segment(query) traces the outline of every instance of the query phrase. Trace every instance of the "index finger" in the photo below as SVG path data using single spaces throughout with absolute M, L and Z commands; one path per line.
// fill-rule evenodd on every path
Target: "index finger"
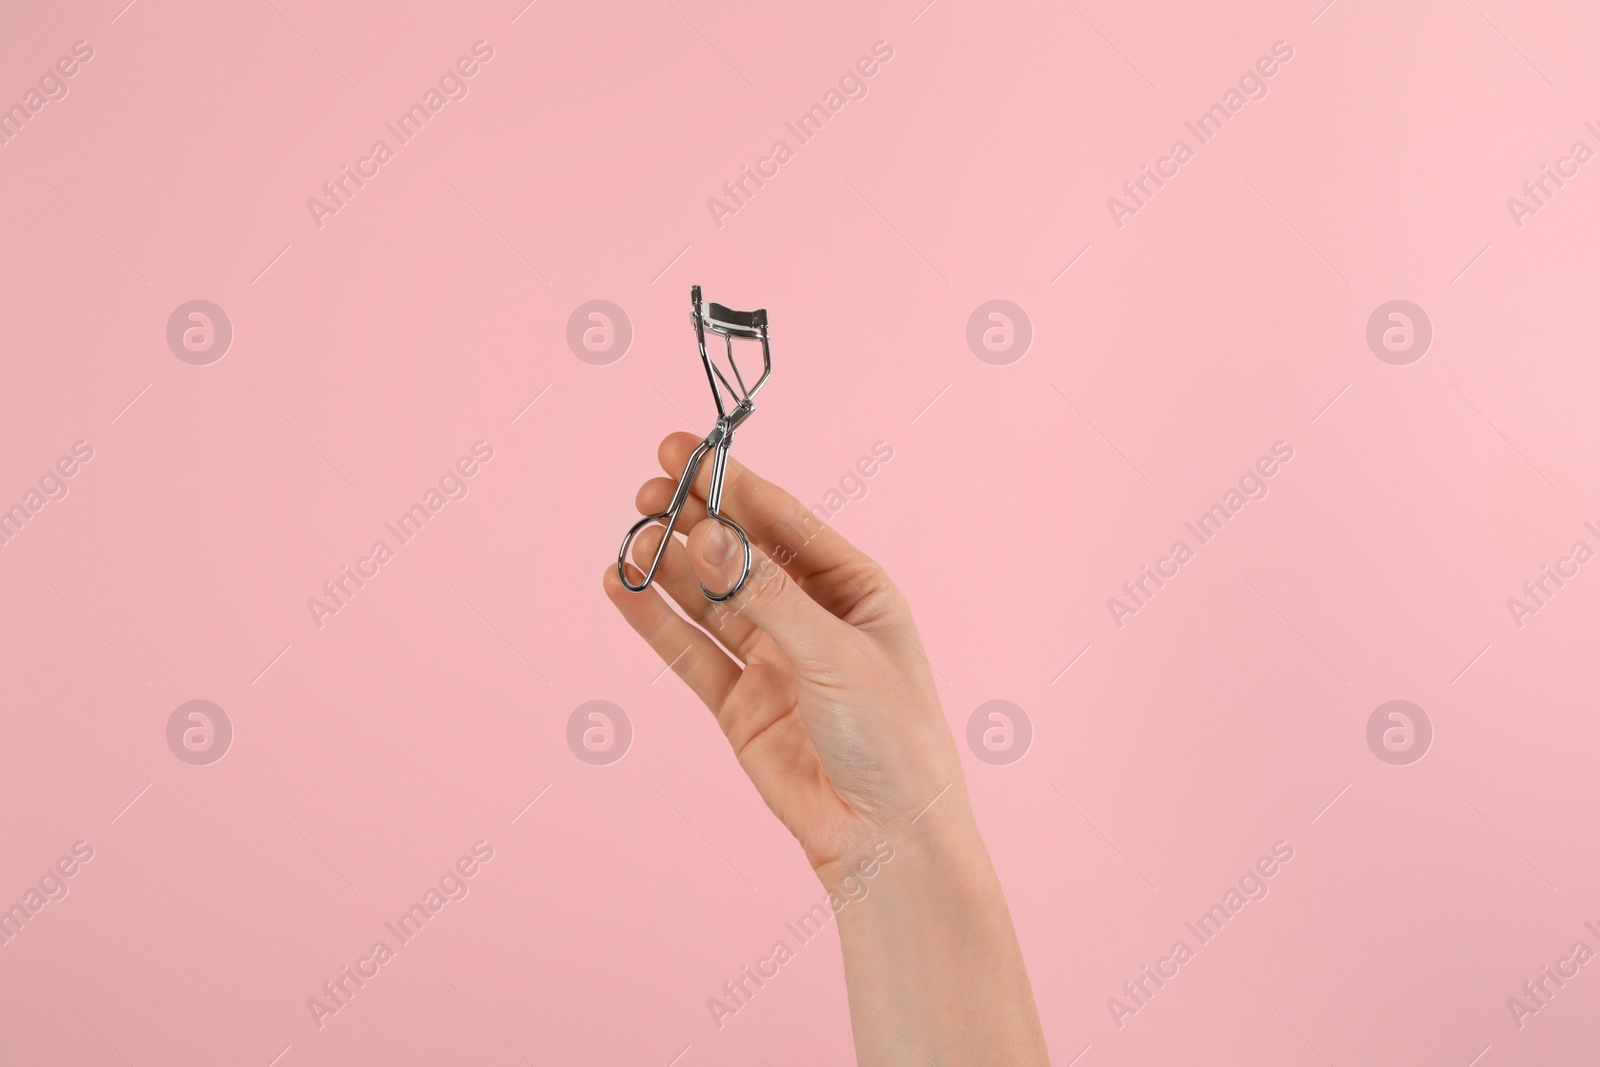
M 881 566 L 851 543 L 780 486 L 761 477 L 729 455 L 723 489 L 722 510 L 744 528 L 748 536 L 785 569 L 810 596 L 842 619 L 863 601 L 873 597 L 875 611 L 891 585 Z M 677 478 L 701 439 L 680 431 L 666 436 L 658 449 L 658 459 L 667 473 Z M 710 488 L 710 464 L 704 464 L 693 486 L 694 496 L 703 503 Z

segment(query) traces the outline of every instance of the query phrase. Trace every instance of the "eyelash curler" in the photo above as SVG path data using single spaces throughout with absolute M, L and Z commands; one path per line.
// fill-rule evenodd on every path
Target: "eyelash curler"
M 766 309 L 743 313 L 702 299 L 700 285 L 691 289 L 692 316 L 699 352 L 718 411 L 717 424 L 691 454 L 668 507 L 661 513 L 645 516 L 630 528 L 619 550 L 617 568 L 623 586 L 636 593 L 649 587 L 664 555 L 680 513 L 689 496 L 700 467 L 708 452 L 714 452 L 707 502 L 708 516 L 731 530 L 743 547 L 743 562 L 739 578 L 729 590 L 719 594 L 700 586 L 705 598 L 721 603 L 736 595 L 745 584 L 751 568 L 751 543 L 743 528 L 720 512 L 727 458 L 736 428 L 754 411 L 754 397 L 770 377 L 771 365 Z M 647 526 L 662 522 L 666 531 L 642 582 L 636 586 L 627 579 L 624 566 L 632 540 Z M 734 357 L 732 341 L 736 338 L 760 341 L 764 368 L 753 386 L 746 386 Z M 724 337 L 732 383 L 710 356 L 706 346 L 706 330 Z

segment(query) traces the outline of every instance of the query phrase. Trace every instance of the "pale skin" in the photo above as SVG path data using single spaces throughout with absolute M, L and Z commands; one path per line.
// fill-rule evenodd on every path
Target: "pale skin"
M 871 1065 L 1049 1065 L 1031 989 L 1005 899 L 972 813 L 959 755 L 906 599 L 878 564 L 822 523 L 791 495 L 730 459 L 723 495 L 723 513 L 738 522 L 753 541 L 752 573 L 739 595 L 720 605 L 705 599 L 700 582 L 716 593 L 732 587 L 742 563 L 738 541 L 706 516 L 710 463 L 705 463 L 653 584 L 643 593 L 628 592 L 619 581 L 614 564 L 605 569 L 605 593 L 630 625 L 713 712 L 738 761 L 770 809 L 796 839 L 825 889 L 840 898 L 857 896 L 863 883 L 860 864 L 888 842 L 894 860 L 874 867 L 865 892 L 836 913 L 858 1063 Z M 673 433 L 658 450 L 666 478 L 651 479 L 638 491 L 641 514 L 660 512 L 667 503 L 697 438 Z M 663 536 L 659 526 L 641 532 L 633 550 L 634 561 L 647 567 Z M 644 573 L 630 562 L 629 579 L 637 585 Z

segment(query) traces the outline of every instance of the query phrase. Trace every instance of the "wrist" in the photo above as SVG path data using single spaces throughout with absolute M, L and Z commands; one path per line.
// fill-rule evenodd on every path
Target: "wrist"
M 975 1062 L 1048 1065 L 1027 976 L 1002 890 L 965 797 L 954 788 L 929 810 L 884 833 L 884 849 L 894 858 L 878 862 L 872 878 L 857 876 L 856 897 L 835 908 L 860 1063 Z
M 966 909 L 985 907 L 1001 892 L 966 796 L 953 789 L 919 815 L 881 829 L 846 856 L 817 868 L 817 874 L 841 923 L 872 922 L 875 916 L 892 913 L 904 920 L 918 915 L 950 917 Z

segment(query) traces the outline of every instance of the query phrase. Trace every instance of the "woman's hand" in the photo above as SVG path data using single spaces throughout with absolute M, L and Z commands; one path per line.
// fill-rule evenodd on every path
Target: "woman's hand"
M 751 572 L 741 592 L 722 604 L 708 600 L 700 589 L 729 590 L 739 576 L 743 556 L 737 538 L 705 513 L 710 466 L 705 464 L 678 521 L 688 540 L 669 543 L 652 587 L 639 594 L 624 589 L 613 564 L 605 569 L 604 588 L 625 619 L 711 710 L 758 793 L 798 841 L 833 901 L 850 900 L 838 917 L 859 1059 L 874 1063 L 1047 1063 L 1037 1016 L 1006 905 L 971 814 L 959 755 L 935 691 L 931 670 L 905 599 L 880 566 L 819 520 L 792 495 L 729 459 L 722 512 L 742 526 L 752 542 Z M 679 432 L 662 441 L 658 458 L 669 477 L 647 481 L 636 497 L 641 514 L 662 512 L 698 439 Z M 636 537 L 628 578 L 637 585 L 662 540 L 660 526 Z M 875 872 L 862 897 L 841 888 L 859 889 L 859 870 Z M 862 867 L 887 851 L 894 861 Z
M 627 592 L 610 566 L 604 588 L 626 620 L 711 710 L 761 797 L 799 842 L 826 885 L 833 867 L 859 856 L 948 788 L 965 796 L 960 762 L 939 704 L 930 669 L 905 600 L 881 568 L 784 491 L 729 458 L 723 512 L 741 525 L 752 541 L 751 573 L 743 590 L 724 604 L 707 600 L 699 587 L 723 591 L 737 580 L 743 558 L 737 538 L 719 523 L 705 521 L 710 465 L 705 463 L 678 523 L 687 540 L 669 545 L 652 588 L 640 594 Z M 680 472 L 699 439 L 679 432 L 663 440 L 658 457 L 667 472 Z M 654 478 L 639 489 L 637 505 L 643 515 L 662 511 L 671 498 L 677 478 Z M 651 527 L 636 538 L 628 577 L 637 584 L 661 541 L 661 527 Z M 689 618 L 677 614 L 656 589 L 663 590 Z

